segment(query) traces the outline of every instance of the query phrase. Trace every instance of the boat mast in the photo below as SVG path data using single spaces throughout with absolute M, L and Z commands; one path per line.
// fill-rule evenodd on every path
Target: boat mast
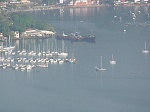
M 91 36 L 93 36 L 93 31 L 91 29 Z
M 102 55 L 101 57 L 101 69 L 102 67 Z
M 146 50 L 146 40 L 145 42 L 145 52 Z
M 9 37 L 9 48 L 11 46 L 10 43 L 10 34 Z
M 64 53 L 64 40 L 62 38 L 62 53 Z
M 114 60 L 113 55 L 112 53 L 112 60 Z

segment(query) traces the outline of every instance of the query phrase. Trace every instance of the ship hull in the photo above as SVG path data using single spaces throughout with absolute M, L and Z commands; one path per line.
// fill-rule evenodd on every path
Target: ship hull
M 73 42 L 75 41 L 79 42 L 77 41 L 85 41 L 95 43 L 95 37 L 93 36 L 78 36 L 70 35 L 64 36 L 60 35 L 56 35 L 56 38 L 62 40 L 63 39 L 64 40 L 68 40 Z

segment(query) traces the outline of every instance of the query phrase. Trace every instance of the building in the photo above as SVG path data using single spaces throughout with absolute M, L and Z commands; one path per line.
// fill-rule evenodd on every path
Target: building
M 14 34 L 14 38 L 19 38 L 19 31 L 15 31 Z
M 73 4 L 76 6 L 80 6 L 87 5 L 87 0 L 75 0 L 77 1 Z
M 33 29 L 28 29 L 20 35 L 21 37 L 28 38 L 41 38 L 50 37 L 55 34 L 55 32 L 43 30 Z
M 140 0 L 134 0 L 135 3 L 140 2 Z
M 7 37 L 4 37 L 2 32 L 1 34 L 0 32 L 0 41 L 6 41 L 7 39 Z
M 5 8 L 6 6 L 6 2 L 0 2 L 0 6 L 1 8 Z
M 30 3 L 30 0 L 20 0 L 20 2 L 25 3 Z
M 20 4 L 20 2 L 16 0 L 9 0 L 9 3 L 12 4 Z
M 75 0 L 77 1 L 73 4 L 76 6 L 78 6 L 89 5 L 93 4 L 93 0 Z
M 60 0 L 59 3 L 62 4 L 63 4 L 63 0 Z
M 30 3 L 30 0 L 9 0 L 10 5 L 11 4 L 15 4 L 26 3 Z
M 148 2 L 150 0 L 134 0 L 135 3 L 142 2 Z

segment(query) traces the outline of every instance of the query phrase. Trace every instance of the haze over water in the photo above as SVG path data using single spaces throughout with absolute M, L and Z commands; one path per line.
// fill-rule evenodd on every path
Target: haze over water
M 96 43 L 80 42 L 75 42 L 65 41 L 65 47 L 70 55 L 73 53 L 75 57 L 79 60 L 77 64 L 73 64 L 65 63 L 61 65 L 55 64 L 56 65 L 49 64 L 49 67 L 45 69 L 36 68 L 28 72 L 17 71 L 10 69 L 4 69 L 0 68 L 0 111 L 3 112 L 55 112 L 150 112 L 150 74 L 150 54 L 141 53 L 143 52 L 145 40 L 147 44 L 147 49 L 150 53 L 150 19 L 148 15 L 150 12 L 150 7 L 98 7 L 94 8 L 68 8 L 61 10 L 39 11 L 30 12 L 26 13 L 38 20 L 46 21 L 55 27 L 57 33 L 62 34 L 63 30 L 67 34 L 79 31 L 81 35 L 90 35 L 91 29 L 96 37 Z M 57 41 L 53 38 L 38 41 L 32 40 L 25 40 L 27 46 L 27 50 L 34 50 L 34 42 L 37 50 L 39 48 L 39 43 L 41 51 L 42 50 L 53 47 L 61 48 L 61 40 Z M 105 72 L 99 72 L 95 70 L 95 66 L 100 66 L 100 57 L 103 56 L 103 67 L 107 69 Z M 110 65 L 109 61 L 111 60 L 112 53 L 116 61 L 116 65 Z M 13 44 L 18 45 L 16 51 L 21 43 L 14 42 Z M 134 20 L 132 12 L 137 16 Z

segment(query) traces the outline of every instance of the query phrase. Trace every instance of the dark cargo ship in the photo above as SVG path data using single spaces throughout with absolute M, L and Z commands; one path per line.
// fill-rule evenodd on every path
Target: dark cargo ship
M 64 31 L 62 35 L 56 35 L 56 38 L 59 39 L 67 40 L 74 41 L 85 41 L 95 43 L 95 39 L 96 37 L 92 35 L 86 36 L 81 36 L 79 33 L 79 32 L 72 33 L 68 35 L 64 34 Z

